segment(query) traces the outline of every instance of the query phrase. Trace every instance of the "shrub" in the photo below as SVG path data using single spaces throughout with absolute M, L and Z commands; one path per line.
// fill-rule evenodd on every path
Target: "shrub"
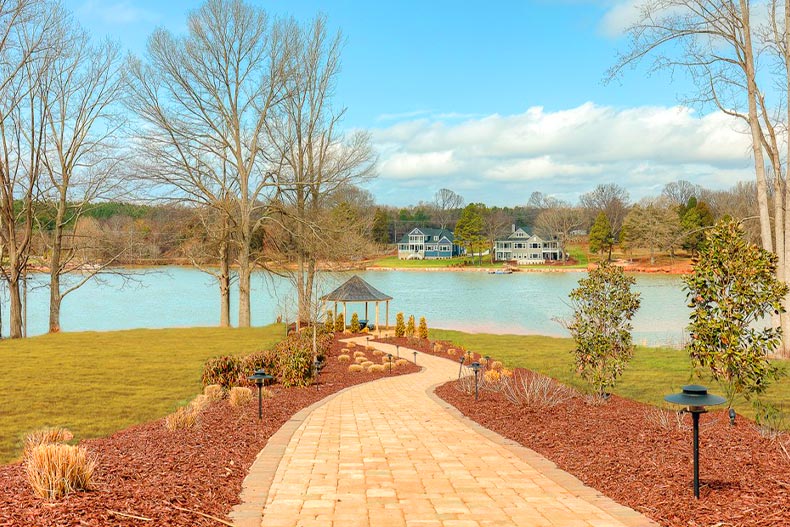
M 332 312 L 331 310 L 328 310 L 325 315 L 324 326 L 325 331 L 330 333 L 334 331 L 335 327 L 335 324 Z
M 349 372 L 359 372 L 363 371 L 363 369 L 361 365 L 357 364 L 352 364 L 354 365 L 350 365 L 348 369 Z
M 494 361 L 491 362 L 490 368 L 493 370 L 499 371 L 500 370 L 503 368 L 503 364 L 499 361 L 494 360 Z
M 202 385 L 206 386 L 214 384 L 219 385 L 226 390 L 237 384 L 242 374 L 242 369 L 241 358 L 234 356 L 221 356 L 209 359 L 205 362 L 202 377 Z
M 447 350 L 447 354 L 450 356 L 455 357 L 457 353 L 456 349 L 452 348 L 450 348 Z
M 240 368 L 243 382 L 239 382 L 240 385 L 249 384 L 247 377 L 252 376 L 258 369 L 264 369 L 267 373 L 272 374 L 276 372 L 277 368 L 277 354 L 272 350 L 264 350 L 252 353 L 242 358 Z
M 173 413 L 165 417 L 165 428 L 171 432 L 178 430 L 191 428 L 197 424 L 199 417 L 199 411 L 190 405 L 186 406 L 180 407 Z
M 413 315 L 410 315 L 405 329 L 405 336 L 409 338 L 413 338 L 415 335 L 415 319 Z
M 384 352 L 380 350 L 376 349 L 373 349 L 372 352 L 373 355 L 378 356 L 383 355 Z
M 347 345 L 348 348 L 351 349 L 355 348 L 356 346 L 357 345 L 353 342 L 348 342 Z
M 89 456 L 85 448 L 61 444 L 40 444 L 31 448 L 25 459 L 25 469 L 28 481 L 32 488 L 35 495 L 50 500 L 57 499 L 74 491 L 89 489 L 96 464 L 95 459 Z
M 405 359 L 397 359 L 394 364 L 399 367 L 402 366 L 409 364 L 409 361 Z
M 359 356 L 355 356 L 355 363 L 359 364 L 368 361 L 367 357 L 363 355 Z
M 404 313 L 400 312 L 396 314 L 395 337 L 403 337 L 405 333 L 406 327 L 405 329 L 404 317 Z
M 579 287 L 571 291 L 570 296 L 574 310 L 571 320 L 565 323 L 575 343 L 574 355 L 577 372 L 598 394 L 605 394 L 607 389 L 613 387 L 633 355 L 631 331 L 632 327 L 630 322 L 640 305 L 639 293 L 631 292 L 631 287 L 635 282 L 635 278 L 625 275 L 622 268 L 603 262 L 597 268 L 590 271 L 588 278 L 578 280 Z
M 372 364 L 372 362 L 370 366 L 368 366 L 367 371 L 371 373 L 381 373 L 385 371 L 385 366 L 381 364 Z
M 343 313 L 338 313 L 335 323 L 334 331 L 340 333 L 344 332 L 345 330 L 345 322 Z
M 354 357 L 354 358 L 363 357 L 366 355 L 365 352 L 361 351 L 356 351 L 353 353 Z
M 498 384 L 502 377 L 501 373 L 497 370 L 486 370 L 483 376 L 483 381 L 494 385 Z
M 346 354 L 342 354 L 338 356 L 337 359 L 340 362 L 349 362 L 350 360 L 350 356 Z
M 693 273 L 683 278 L 691 311 L 689 328 L 691 338 L 687 348 L 695 368 L 708 370 L 713 378 L 723 384 L 730 408 L 739 393 L 749 400 L 755 395 L 764 392 L 772 380 L 780 377 L 780 370 L 767 359 L 781 344 L 782 334 L 780 328 L 766 327 L 756 322 L 771 314 L 778 314 L 785 311 L 782 302 L 788 290 L 788 285 L 776 278 L 777 256 L 748 241 L 743 226 L 732 220 L 720 222 L 706 233 L 699 260 L 693 265 Z
M 24 438 L 24 453 L 25 457 L 34 448 L 41 445 L 60 443 L 64 443 L 73 439 L 73 434 L 68 429 L 60 427 L 54 428 L 45 428 L 31 432 Z
M 343 348 L 339 351 L 341 351 L 341 354 L 349 354 L 350 352 L 349 348 Z
M 225 392 L 221 386 L 217 384 L 213 384 L 205 387 L 204 390 L 204 395 L 211 401 L 217 401 L 223 399 L 225 396 Z
M 247 404 L 251 401 L 253 397 L 252 390 L 246 387 L 234 387 L 230 390 L 228 399 L 231 406 L 237 407 L 241 407 Z
M 360 363 L 360 365 L 364 368 L 368 368 L 372 365 L 375 364 L 371 361 L 365 361 Z
M 350 328 L 349 328 L 352 333 L 359 333 L 360 331 L 360 324 L 358 315 L 355 311 L 352 315 L 350 323 Z
M 421 317 L 419 323 L 418 334 L 418 338 L 427 340 L 428 338 L 428 330 L 427 323 L 425 317 Z
M 291 335 L 276 346 L 277 364 L 276 373 L 278 380 L 284 387 L 301 386 L 308 386 L 313 376 L 313 341 L 312 332 L 300 332 Z M 317 357 L 320 361 L 325 359 L 332 342 L 332 336 L 322 332 L 316 337 Z

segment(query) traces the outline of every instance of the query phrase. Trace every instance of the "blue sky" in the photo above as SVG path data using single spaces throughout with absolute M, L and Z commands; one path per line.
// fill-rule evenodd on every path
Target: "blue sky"
M 500 205 L 522 204 L 535 190 L 573 201 L 599 183 L 617 182 L 627 188 L 634 200 L 656 193 L 668 182 L 683 178 L 718 189 L 749 178 L 748 144 L 726 119 L 679 105 L 690 86 L 682 76 L 662 73 L 649 75 L 645 67 L 627 73 L 617 82 L 604 84 L 605 73 L 626 43 L 620 32 L 633 14 L 634 0 L 549 0 L 482 2 L 420 1 L 379 2 L 359 1 L 252 1 L 277 16 L 291 16 L 307 21 L 321 11 L 346 38 L 335 103 L 347 107 L 345 126 L 371 130 L 379 156 L 379 178 L 368 186 L 379 204 L 404 205 L 431 200 L 436 189 L 450 187 L 468 200 Z M 157 25 L 183 32 L 187 13 L 199 3 L 180 0 L 69 0 L 64 3 L 97 36 L 109 35 L 134 53 L 143 53 L 147 36 Z

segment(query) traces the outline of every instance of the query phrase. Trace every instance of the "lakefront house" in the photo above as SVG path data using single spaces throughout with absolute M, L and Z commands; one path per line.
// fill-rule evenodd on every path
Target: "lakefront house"
M 542 264 L 548 261 L 557 261 L 562 260 L 563 254 L 556 239 L 545 240 L 534 234 L 530 234 L 524 229 L 512 225 L 510 234 L 506 237 L 495 240 L 494 249 L 494 256 L 496 261 L 513 262 L 519 265 Z
M 398 259 L 442 259 L 455 257 L 463 254 L 463 248 L 454 243 L 454 236 L 452 231 L 446 229 L 424 228 L 414 228 L 403 236 L 398 243 Z

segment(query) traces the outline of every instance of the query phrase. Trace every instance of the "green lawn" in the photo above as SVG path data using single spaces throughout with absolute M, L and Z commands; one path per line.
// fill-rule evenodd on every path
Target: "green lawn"
M 0 342 L 4 370 L 0 378 L 0 463 L 9 462 L 19 455 L 20 441 L 27 432 L 45 426 L 66 426 L 80 439 L 104 436 L 128 426 L 164 416 L 201 391 L 200 378 L 204 359 L 222 354 L 242 354 L 269 347 L 282 338 L 284 330 L 281 324 L 260 328 L 238 329 L 203 328 L 64 333 Z
M 571 385 L 584 389 L 585 385 L 573 372 L 572 339 L 529 335 L 509 335 L 471 334 L 455 331 L 435 329 L 430 332 L 430 338 L 451 341 L 475 352 L 493 357 L 509 367 L 522 367 L 543 373 Z M 724 391 L 709 379 L 692 379 L 690 359 L 684 351 L 670 348 L 654 348 L 637 346 L 634 357 L 614 390 L 616 394 L 651 404 L 665 406 L 663 399 L 667 394 L 679 391 L 681 386 L 692 382 L 705 384 L 714 393 L 724 395 Z M 790 377 L 786 376 L 774 383 L 763 399 L 784 409 L 790 421 Z M 739 399 L 734 406 L 738 412 L 753 417 L 754 413 L 751 404 Z M 786 361 L 781 361 L 786 369 Z
M 403 268 L 446 268 L 462 264 L 466 261 L 472 261 L 472 257 L 458 257 L 450 259 L 424 260 L 401 260 L 396 256 L 388 256 L 383 258 L 375 260 L 372 264 L 380 267 Z M 501 267 L 503 264 L 499 262 L 492 264 L 489 256 L 483 256 L 481 267 Z M 466 267 L 477 267 L 477 257 L 474 257 L 474 264 Z

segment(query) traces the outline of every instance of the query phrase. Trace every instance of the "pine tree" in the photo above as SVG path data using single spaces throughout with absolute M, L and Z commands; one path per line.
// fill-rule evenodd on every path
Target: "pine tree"
M 421 317 L 420 320 L 419 324 L 418 335 L 420 339 L 428 339 L 428 330 L 427 323 L 425 317 Z
M 384 210 L 377 208 L 374 215 L 371 234 L 372 234 L 373 241 L 384 244 L 389 243 L 389 218 L 387 214 Z
M 345 321 L 343 313 L 338 313 L 335 323 L 335 332 L 339 332 L 341 333 L 345 331 Z
M 405 332 L 405 336 L 409 338 L 413 338 L 415 335 L 415 319 L 414 315 L 410 315 L 406 326 Z
M 395 337 L 403 337 L 405 333 L 404 313 L 400 312 L 396 316 Z
M 360 324 L 358 314 L 354 312 L 351 319 L 350 324 L 350 331 L 353 333 L 358 333 L 360 330 Z
M 600 212 L 597 217 L 590 231 L 589 236 L 590 251 L 597 254 L 603 251 L 608 251 L 608 260 L 611 261 L 611 253 L 614 243 L 614 237 L 609 220 L 604 212 Z

